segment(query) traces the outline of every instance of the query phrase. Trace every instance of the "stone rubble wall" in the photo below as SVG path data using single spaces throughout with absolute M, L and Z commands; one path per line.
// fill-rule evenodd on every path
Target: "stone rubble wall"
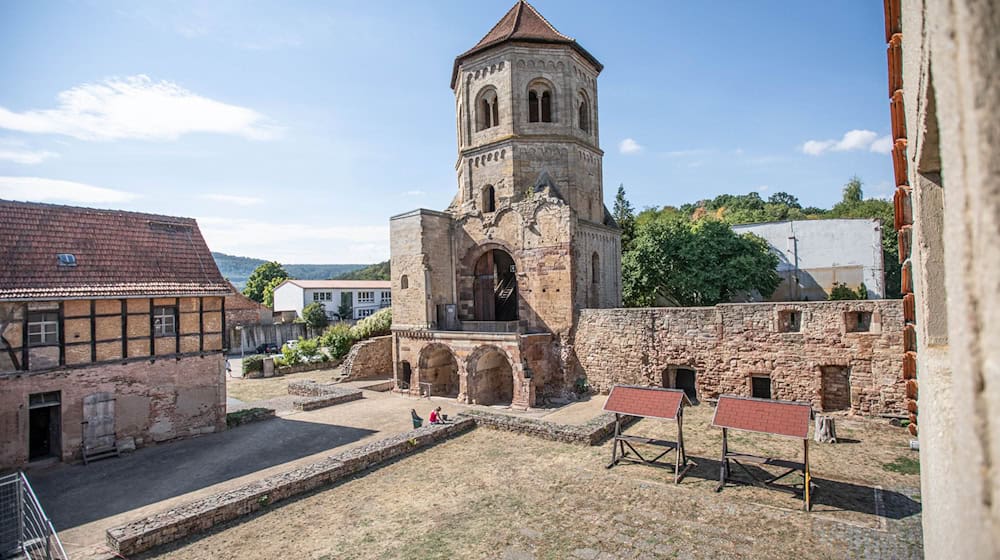
M 477 410 L 468 410 L 462 412 L 461 416 L 472 418 L 477 425 L 499 430 L 519 433 L 548 440 L 579 445 L 598 445 L 614 432 L 615 414 L 607 413 L 599 415 L 584 424 L 578 425 L 560 424 L 543 420 L 508 415 Z M 638 417 L 626 417 L 623 423 L 627 426 L 636 421 Z
M 851 412 L 867 415 L 897 415 L 905 413 L 905 384 L 902 374 L 902 302 L 897 300 L 863 300 L 853 301 L 732 304 L 698 308 L 581 309 L 573 339 L 574 353 L 578 360 L 578 374 L 585 376 L 591 388 L 605 394 L 617 383 L 665 387 L 666 373 L 677 367 L 694 369 L 699 399 L 713 399 L 722 394 L 750 396 L 750 379 L 754 376 L 770 376 L 772 398 L 809 402 L 818 410 L 823 410 L 822 369 L 828 366 L 849 368 Z M 849 314 L 860 311 L 873 313 L 870 332 L 848 332 Z M 801 312 L 800 332 L 781 332 L 781 312 Z
M 386 335 L 365 340 L 354 344 L 342 364 L 342 371 L 346 376 L 343 380 L 348 381 L 380 376 L 390 376 L 393 372 L 392 347 L 392 335 Z
M 127 524 L 109 529 L 106 536 L 109 547 L 120 556 L 128 557 L 161 545 L 204 532 L 216 526 L 263 509 L 272 504 L 338 481 L 465 432 L 476 426 L 472 419 L 458 417 L 454 423 L 428 426 L 393 436 L 342 452 L 308 465 L 252 482 L 235 489 L 181 505 Z
M 307 411 L 331 406 L 363 398 L 362 391 L 358 389 L 350 389 L 339 387 L 334 384 L 319 384 L 312 380 L 302 380 L 289 383 L 287 389 L 289 394 L 304 397 L 293 401 L 293 406 L 296 410 Z

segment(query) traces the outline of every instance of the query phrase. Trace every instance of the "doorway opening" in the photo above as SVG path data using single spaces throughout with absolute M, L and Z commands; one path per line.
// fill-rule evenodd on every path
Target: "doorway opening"
M 61 395 L 59 391 L 29 395 L 29 461 L 34 461 L 52 457 L 61 457 Z
M 512 258 L 506 251 L 495 249 L 486 252 L 477 261 L 475 267 L 474 300 L 474 317 L 476 321 L 514 321 L 518 319 L 518 311 L 516 269 Z

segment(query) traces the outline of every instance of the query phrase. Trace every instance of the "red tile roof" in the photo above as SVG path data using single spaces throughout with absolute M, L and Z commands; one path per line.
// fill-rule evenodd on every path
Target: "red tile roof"
M 803 439 L 807 438 L 811 416 L 811 405 L 804 403 L 723 395 L 719 397 L 712 426 L 758 432 Z
M 0 301 L 79 298 L 227 295 L 231 289 L 219 272 L 194 219 L 129 212 L 0 200 Z M 60 266 L 57 254 L 75 255 L 76 266 Z
M 559 32 L 532 6 L 523 0 L 519 0 L 473 48 L 458 56 L 455 61 L 451 83 L 453 89 L 456 82 L 458 68 L 462 60 L 487 49 L 511 41 L 557 44 L 565 44 L 572 47 L 597 68 L 598 72 L 603 69 L 603 65 L 592 55 L 584 49 L 573 39 Z
M 683 390 L 635 386 L 616 385 L 612 390 L 604 406 L 604 411 L 635 416 L 668 419 L 675 419 L 683 403 L 690 404 Z

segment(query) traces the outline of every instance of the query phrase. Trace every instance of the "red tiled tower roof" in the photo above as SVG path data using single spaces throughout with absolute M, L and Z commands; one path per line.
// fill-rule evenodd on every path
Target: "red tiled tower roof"
M 453 89 L 456 83 L 458 67 L 464 59 L 487 49 L 509 42 L 547 43 L 552 44 L 564 44 L 572 47 L 587 60 L 593 64 L 599 72 L 604 66 L 592 55 L 584 49 L 572 38 L 562 34 L 557 30 L 532 6 L 523 0 L 519 0 L 476 45 L 456 58 L 451 83 Z
M 0 200 L 0 301 L 51 299 L 131 297 L 228 295 L 231 291 L 230 285 L 221 275 L 195 221 L 191 219 L 141 213 Z M 59 254 L 73 255 L 76 264 L 60 263 Z

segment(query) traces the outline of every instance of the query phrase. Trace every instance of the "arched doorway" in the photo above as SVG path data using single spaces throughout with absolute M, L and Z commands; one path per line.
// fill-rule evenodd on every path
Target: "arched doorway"
M 474 298 L 474 320 L 479 321 L 517 321 L 518 309 L 516 274 L 514 261 L 508 253 L 500 249 L 486 251 L 478 260 L 475 267 Z
M 468 369 L 469 373 L 469 396 L 472 403 L 483 405 L 512 405 L 514 388 L 512 366 L 505 353 L 497 348 L 493 347 L 487 347 L 474 353 L 470 360 Z
M 458 364 L 453 354 L 445 345 L 433 344 L 426 347 L 421 351 L 419 365 L 419 379 L 421 391 L 430 391 L 430 395 L 437 396 L 457 397 L 460 389 L 459 381 Z
M 398 389 L 409 390 L 412 379 L 412 374 L 411 365 L 408 361 L 404 360 L 400 364 L 399 373 L 399 377 L 397 380 Z

